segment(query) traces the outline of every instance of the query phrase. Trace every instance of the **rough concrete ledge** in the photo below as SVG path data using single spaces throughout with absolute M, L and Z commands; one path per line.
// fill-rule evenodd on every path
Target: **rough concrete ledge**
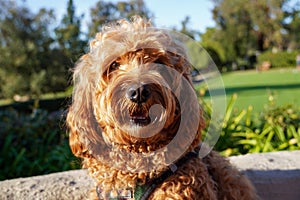
M 292 151 L 290 152 L 279 152 L 259 154 L 250 154 L 242 156 L 230 157 L 230 161 L 248 176 L 252 181 L 257 189 L 259 194 L 264 199 L 269 200 L 300 200 L 300 151 Z M 87 199 L 89 190 L 94 187 L 94 182 L 87 174 L 87 170 L 75 170 L 65 172 L 49 174 L 49 175 L 0 181 L 0 199 L 6 200 L 16 199 L 14 200 L 26 199 L 57 200 L 55 199 L 68 200 Z

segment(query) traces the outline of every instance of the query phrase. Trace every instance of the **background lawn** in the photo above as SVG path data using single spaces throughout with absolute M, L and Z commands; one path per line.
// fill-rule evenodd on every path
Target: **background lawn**
M 238 94 L 238 98 L 235 105 L 238 109 L 246 109 L 249 105 L 253 106 L 255 111 L 261 111 L 268 102 L 269 97 L 272 95 L 277 105 L 281 105 L 292 104 L 300 106 L 300 71 L 293 69 L 275 69 L 277 70 L 272 70 L 260 72 L 254 70 L 248 71 L 240 71 L 223 74 L 222 76 L 226 90 L 227 100 L 231 98 L 232 94 L 236 93 Z M 209 98 L 208 97 L 208 92 L 206 92 L 205 99 Z M 198 89 L 202 86 L 201 85 L 195 87 Z

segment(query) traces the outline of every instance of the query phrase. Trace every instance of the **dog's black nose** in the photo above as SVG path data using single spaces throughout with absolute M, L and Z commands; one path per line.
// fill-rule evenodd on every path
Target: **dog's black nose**
M 126 97 L 129 99 L 133 102 L 138 103 L 143 103 L 147 101 L 149 99 L 150 95 L 150 90 L 149 85 L 135 85 L 130 87 L 129 87 L 126 93 Z

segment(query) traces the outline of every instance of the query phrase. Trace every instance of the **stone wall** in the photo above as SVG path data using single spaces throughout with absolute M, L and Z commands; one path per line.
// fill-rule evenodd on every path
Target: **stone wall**
M 300 151 L 292 151 L 290 152 L 279 152 L 259 154 L 250 154 L 242 156 L 230 157 L 230 161 L 248 176 L 254 184 L 258 191 L 258 192 L 262 199 L 271 200 L 300 200 Z M 40 176 L 1 181 L 0 184 L 0 199 L 3 200 L 37 199 L 46 200 L 72 200 L 87 199 L 89 190 L 94 187 L 94 182 L 87 174 L 87 170 L 72 170 L 74 171 L 69 171 Z

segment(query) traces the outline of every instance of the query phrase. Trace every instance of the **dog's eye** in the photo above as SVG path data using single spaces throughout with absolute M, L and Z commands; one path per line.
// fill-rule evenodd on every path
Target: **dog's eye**
M 109 72 L 115 71 L 116 70 L 120 67 L 120 63 L 116 61 L 112 62 L 114 63 L 111 63 L 109 70 Z
M 153 62 L 153 63 L 158 64 L 165 65 L 165 62 L 163 60 L 159 59 L 158 59 L 154 61 Z

